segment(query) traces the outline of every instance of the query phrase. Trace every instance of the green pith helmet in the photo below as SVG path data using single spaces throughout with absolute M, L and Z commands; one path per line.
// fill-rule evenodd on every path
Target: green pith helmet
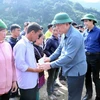
M 73 21 L 69 16 L 67 13 L 63 12 L 61 13 L 56 14 L 52 22 L 52 24 L 60 24 L 73 22 Z
M 7 25 L 0 19 L 0 28 L 5 29 L 7 29 Z
M 87 14 L 82 17 L 84 18 L 81 18 L 81 21 L 84 21 L 85 19 L 89 20 L 93 20 L 96 24 L 97 23 L 97 19 L 94 17 L 95 16 L 91 14 Z

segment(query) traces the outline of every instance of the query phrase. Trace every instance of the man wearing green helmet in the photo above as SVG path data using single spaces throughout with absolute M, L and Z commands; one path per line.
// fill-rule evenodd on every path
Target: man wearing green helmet
M 60 44 L 56 51 L 48 58 L 44 58 L 44 61 L 49 63 L 40 64 L 40 67 L 45 70 L 47 70 L 51 68 L 57 68 L 62 67 L 62 72 L 65 77 L 67 81 L 66 81 L 68 85 L 68 100 L 81 100 L 82 90 L 83 89 L 84 77 L 86 73 L 87 69 L 86 59 L 84 47 L 84 40 L 82 36 L 78 30 L 76 29 L 71 25 L 72 21 L 72 20 L 67 13 L 61 12 L 63 13 L 60 13 L 56 14 L 52 23 L 54 25 L 58 28 L 59 32 L 59 33 L 63 34 L 62 37 Z M 49 62 L 50 60 L 50 64 Z M 67 100 L 67 98 L 65 99 Z
M 86 75 L 85 81 L 86 89 L 86 94 L 83 98 L 83 100 L 88 100 L 92 98 L 93 91 L 92 84 L 92 79 L 93 76 L 93 81 L 95 85 L 96 92 L 96 96 L 95 100 L 100 100 L 100 79 L 99 75 L 100 71 L 100 28 L 99 28 L 94 24 L 97 23 L 97 19 L 91 14 L 87 14 L 80 20 L 83 21 L 86 28 L 87 28 L 84 33 L 84 40 L 86 53 L 87 61 L 88 69 Z M 91 75 L 91 73 L 92 74 L 92 78 Z

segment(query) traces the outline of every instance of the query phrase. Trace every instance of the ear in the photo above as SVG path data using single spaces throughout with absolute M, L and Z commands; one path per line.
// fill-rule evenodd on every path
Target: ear
M 12 33 L 16 30 L 14 29 L 10 32 Z
M 66 26 L 70 25 L 68 24 L 70 23 L 66 23 Z
M 29 33 L 34 34 L 35 34 L 35 31 L 33 30 Z

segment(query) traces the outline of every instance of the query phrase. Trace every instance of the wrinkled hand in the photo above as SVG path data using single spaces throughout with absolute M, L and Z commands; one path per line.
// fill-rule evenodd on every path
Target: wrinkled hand
M 44 70 L 48 70 L 51 69 L 50 64 L 51 63 L 46 63 L 42 64 L 38 64 L 39 68 Z
M 14 82 L 12 84 L 11 92 L 13 93 L 17 91 L 17 84 L 18 83 Z

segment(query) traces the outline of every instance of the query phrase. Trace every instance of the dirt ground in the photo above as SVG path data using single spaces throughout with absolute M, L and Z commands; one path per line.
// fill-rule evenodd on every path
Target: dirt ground
M 61 87 L 58 88 L 58 92 L 60 93 L 60 97 L 58 97 L 58 100 L 68 100 L 68 94 L 67 83 L 66 85 L 62 85 L 59 81 L 59 79 L 57 79 L 57 82 Z M 41 88 L 39 92 L 40 92 L 40 100 L 48 100 L 48 98 L 46 90 L 46 82 L 45 85 Z M 93 83 L 93 88 L 94 92 L 93 90 L 93 96 L 91 100 L 95 100 L 95 94 L 94 85 Z M 83 89 L 82 97 L 82 99 L 85 94 L 85 86 Z M 47 79 L 48 75 L 46 71 L 45 74 L 45 79 Z
M 68 92 L 67 85 L 62 85 L 62 84 L 58 82 L 61 86 L 62 87 L 58 88 L 59 94 L 60 92 L 60 97 L 58 97 L 58 100 L 68 100 Z M 40 100 L 48 100 L 48 98 L 46 90 L 46 83 L 40 90 Z M 89 100 L 95 100 L 95 90 L 94 90 L 92 99 Z M 85 94 L 85 86 L 83 89 L 82 97 L 82 99 Z M 93 84 L 93 86 L 94 86 L 94 85 Z M 93 89 L 94 89 L 94 88 L 93 87 Z
M 62 87 L 58 88 L 58 92 L 60 93 L 60 97 L 58 97 L 58 100 L 68 100 L 68 94 L 67 83 L 66 85 L 62 85 L 59 81 L 59 80 L 58 78 L 57 83 Z M 48 100 L 48 98 L 46 90 L 46 82 L 45 85 L 41 88 L 39 92 L 40 94 L 40 100 Z M 91 100 L 95 100 L 95 90 L 93 93 L 93 96 Z M 83 89 L 82 98 L 85 94 L 85 86 Z M 46 71 L 45 73 L 45 77 L 47 80 L 48 75 Z M 10 100 L 19 100 L 19 98 L 12 98 L 14 99 L 11 98 Z M 94 83 L 93 86 L 94 87 Z M 93 88 L 93 89 L 94 89 L 95 88 Z

